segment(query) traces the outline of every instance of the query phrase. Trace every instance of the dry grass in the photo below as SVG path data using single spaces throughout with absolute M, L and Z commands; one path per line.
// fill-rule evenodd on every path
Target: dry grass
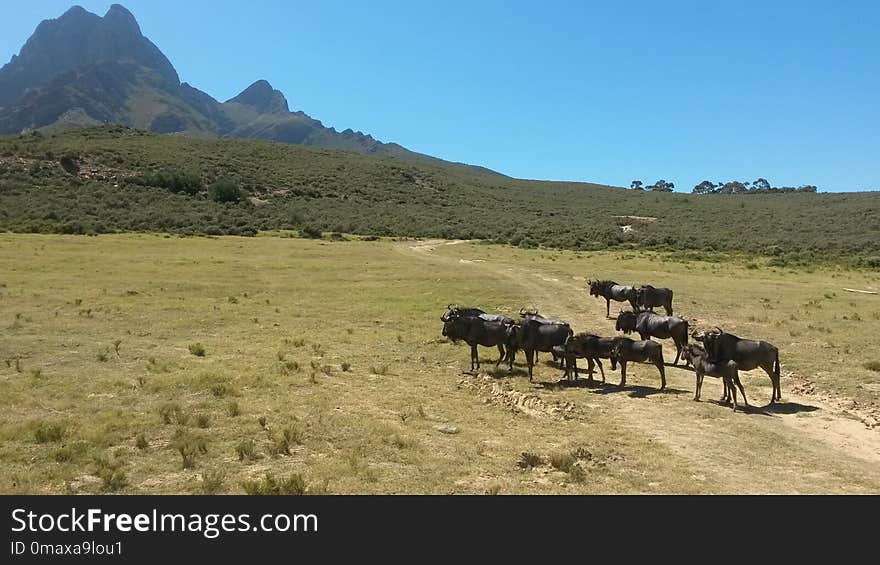
M 693 374 L 669 368 L 670 387 L 684 392 L 653 396 L 608 388 L 545 387 L 559 372 L 540 361 L 533 386 L 524 378 L 519 358 L 515 377 L 500 374 L 493 382 L 539 397 L 548 405 L 569 402 L 576 406 L 570 419 L 515 410 L 496 398 L 458 385 L 468 364 L 466 348 L 443 341 L 438 318 L 447 303 L 455 301 L 513 314 L 527 303 L 549 315 L 572 318 L 576 329 L 613 333 L 602 304 L 589 298 L 579 277 L 609 276 L 627 281 L 652 281 L 676 289 L 676 307 L 702 324 L 717 323 L 740 335 L 765 337 L 780 346 L 786 368 L 812 377 L 818 387 L 865 403 L 877 401 L 878 374 L 870 366 L 870 340 L 880 327 L 880 305 L 836 291 L 838 286 L 877 286 L 877 276 L 847 272 L 796 272 L 705 263 L 671 263 L 643 255 L 561 253 L 464 244 L 444 247 L 431 254 L 410 251 L 407 243 L 320 242 L 283 238 L 174 238 L 144 235 L 85 237 L 0 235 L 1 306 L 5 312 L 21 313 L 0 347 L 0 493 L 61 493 L 310 492 L 363 493 L 879 492 L 878 471 L 782 423 L 778 415 L 735 415 L 710 401 L 716 382 L 706 382 L 703 403 L 692 403 Z M 751 372 L 744 382 L 753 402 L 763 405 L 769 397 L 769 380 Z M 657 376 L 636 365 L 627 380 L 651 392 Z M 525 471 L 517 465 L 524 451 L 539 456 Z M 721 281 L 736 280 L 736 292 L 718 292 Z M 575 454 L 578 445 L 589 445 L 590 460 Z M 208 355 L 190 354 L 189 345 L 200 344 Z M 797 422 L 822 415 L 791 415 Z M 457 434 L 437 431 L 448 424 Z

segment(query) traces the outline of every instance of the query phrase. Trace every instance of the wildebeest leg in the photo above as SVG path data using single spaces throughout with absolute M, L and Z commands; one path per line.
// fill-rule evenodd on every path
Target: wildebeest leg
M 675 359 L 673 363 L 673 365 L 677 365 L 677 363 L 679 360 L 681 356 L 682 350 L 682 345 L 676 341 L 675 340 L 675 344 L 677 351 Z
M 781 392 L 777 397 L 777 392 L 779 389 L 779 375 L 774 372 L 772 363 L 769 366 L 765 365 L 760 366 L 768 375 L 771 381 L 773 391 L 772 391 L 770 404 L 774 404 L 777 399 L 781 399 Z
M 621 374 L 621 380 L 618 386 L 620 387 L 624 387 L 626 383 L 626 361 L 624 360 L 620 360 Z
M 662 359 L 655 363 L 660 373 L 661 379 L 661 384 L 660 391 L 665 390 L 667 385 L 665 375 L 665 368 Z
M 781 400 L 780 374 L 779 373 L 778 358 L 775 363 L 769 364 L 769 368 L 765 366 L 761 366 L 770 377 L 773 388 L 773 393 L 771 397 L 771 403 L 773 403 L 777 400 Z
M 668 316 L 672 316 L 673 315 L 673 311 L 671 303 L 667 304 L 665 304 L 664 307 L 666 311 L 666 315 Z
M 733 400 L 733 411 L 736 412 L 737 406 L 737 392 L 735 386 L 731 383 L 728 387 L 731 391 L 732 396 Z
M 513 371 L 513 366 L 515 358 L 516 352 L 516 347 L 508 347 L 507 361 L 509 367 L 509 371 Z
M 594 362 L 592 358 L 588 357 L 587 359 L 588 365 L 588 380 L 591 384 L 593 382 L 594 364 Z
M 505 357 L 505 352 L 504 348 L 502 344 L 498 344 L 497 347 L 499 351 L 500 355 L 498 360 L 496 364 L 496 368 L 500 366 Z
M 694 401 L 699 401 L 700 399 L 701 388 L 703 377 L 702 372 L 696 371 L 695 394 Z
M 610 299 L 606 297 L 606 318 L 609 318 L 610 316 Z
M 745 406 L 748 406 L 748 403 L 744 389 L 739 378 L 738 374 L 732 378 L 733 381 L 739 389 L 741 393 L 743 398 L 743 402 Z M 733 384 L 729 385 L 732 389 Z
M 528 367 L 528 371 L 529 381 L 532 382 L 533 378 L 533 373 L 534 357 L 535 351 L 531 349 L 525 349 L 525 353 Z
M 480 366 L 477 348 L 477 344 L 475 342 L 471 347 L 471 370 L 477 369 L 478 370 Z
M 570 363 L 570 371 L 573 371 L 575 382 L 579 377 L 579 371 L 577 365 L 577 359 L 575 356 L 571 356 L 565 359 L 567 365 Z
M 598 366 L 599 366 L 602 378 L 602 382 L 605 383 L 605 380 L 604 369 L 600 359 L 595 357 L 595 361 Z

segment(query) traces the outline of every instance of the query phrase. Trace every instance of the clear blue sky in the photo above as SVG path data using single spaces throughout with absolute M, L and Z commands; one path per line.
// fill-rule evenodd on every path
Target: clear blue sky
M 261 77 L 286 94 L 290 105 L 340 130 L 350 127 L 437 157 L 483 165 L 518 178 L 589 181 L 628 186 L 632 179 L 675 181 L 678 190 L 689 191 L 699 181 L 753 180 L 761 175 L 777 186 L 811 184 L 828 191 L 880 189 L 880 2 L 743 1 L 559 2 L 375 0 L 358 2 L 278 0 L 226 1 L 130 0 L 122 3 L 136 16 L 145 35 L 158 45 L 186 81 L 224 101 Z M 17 52 L 40 20 L 60 16 L 74 2 L 43 0 L 16 3 L 0 21 L 0 57 L 4 62 Z M 78 4 L 102 16 L 112 2 L 81 0 Z

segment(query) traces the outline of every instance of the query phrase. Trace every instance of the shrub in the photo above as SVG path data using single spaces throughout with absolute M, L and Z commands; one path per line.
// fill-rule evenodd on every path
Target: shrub
M 251 439 L 247 439 L 239 442 L 236 447 L 235 451 L 240 461 L 256 461 L 259 457 L 256 448 L 255 442 Z
M 277 479 L 268 472 L 263 480 L 245 481 L 242 485 L 246 494 L 251 495 L 301 495 L 306 494 L 306 483 L 303 477 L 299 474 L 295 473 L 286 478 Z
M 101 479 L 102 483 L 101 490 L 104 492 L 116 492 L 124 488 L 128 484 L 126 475 L 121 469 L 123 463 L 119 460 L 112 460 L 105 456 L 99 456 L 95 458 L 96 472 L 95 474 Z
M 321 230 L 314 226 L 304 226 L 300 231 L 301 237 L 309 239 L 321 239 L 323 235 Z
M 189 344 L 188 349 L 191 354 L 200 357 L 204 357 L 206 353 L 205 349 L 203 345 L 199 343 Z
M 221 180 L 212 184 L 209 189 L 209 195 L 212 200 L 219 203 L 227 203 L 240 201 L 242 194 L 241 189 L 233 182 L 229 180 Z
M 136 437 L 135 442 L 136 447 L 141 451 L 143 451 L 147 449 L 149 445 L 148 442 L 143 433 L 139 433 Z
M 64 426 L 58 423 L 50 423 L 43 421 L 39 421 L 34 431 L 34 435 L 36 442 L 41 444 L 60 441 L 63 437 L 65 432 Z
M 237 402 L 232 400 L 227 403 L 227 414 L 231 417 L 236 417 L 241 414 L 240 408 Z
M 200 453 L 207 453 L 207 437 L 193 433 L 183 428 L 178 428 L 175 433 L 170 443 L 171 447 L 180 453 L 182 460 L 183 469 L 190 469 L 195 467 L 195 458 Z
M 159 172 L 149 173 L 133 179 L 135 183 L 163 188 L 175 193 L 182 192 L 191 195 L 195 195 L 201 190 L 203 185 L 201 179 L 198 175 L 181 171 L 173 170 L 164 170 Z
M 179 404 L 171 402 L 163 404 L 159 409 L 159 412 L 165 424 L 172 424 L 185 425 L 190 417 L 185 413 Z
M 200 492 L 207 495 L 212 495 L 221 492 L 225 478 L 225 474 L 220 470 L 210 470 L 203 473 Z
M 540 466 L 544 463 L 543 458 L 536 454 L 529 452 L 522 452 L 520 459 L 517 464 L 518 467 L 522 469 L 528 469 Z

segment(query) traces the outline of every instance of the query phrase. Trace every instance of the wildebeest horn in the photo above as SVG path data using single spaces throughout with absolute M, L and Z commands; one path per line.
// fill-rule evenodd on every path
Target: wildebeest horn
M 714 326 L 714 330 L 715 328 L 719 334 L 724 333 L 722 329 L 720 327 L 716 326 Z
M 450 310 L 452 309 L 453 304 L 451 303 L 447 305 L 447 309 Z

